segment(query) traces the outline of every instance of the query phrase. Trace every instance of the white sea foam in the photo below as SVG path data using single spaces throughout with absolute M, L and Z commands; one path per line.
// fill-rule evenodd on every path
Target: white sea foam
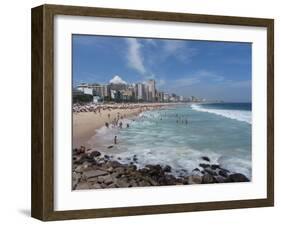
M 215 109 L 208 109 L 203 107 L 205 106 L 201 105 L 193 104 L 191 106 L 192 109 L 197 111 L 206 112 L 222 116 L 228 118 L 252 124 L 252 115 L 251 111 L 239 110 L 233 110 Z
M 208 143 L 202 145 L 202 139 L 210 139 L 203 134 L 195 132 L 198 124 L 194 123 L 189 126 L 181 125 L 176 124 L 173 117 L 173 113 L 167 113 L 167 119 L 162 112 L 154 111 L 142 112 L 138 117 L 131 120 L 124 119 L 122 121 L 125 128 L 126 123 L 131 124 L 129 128 L 120 129 L 110 126 L 110 128 L 103 127 L 97 130 L 92 142 L 92 148 L 101 151 L 103 154 L 112 155 L 114 159 L 123 163 L 129 163 L 133 161 L 133 156 L 137 156 L 137 167 L 141 168 L 148 164 L 170 165 L 172 168 L 172 173 L 177 176 L 191 173 L 193 169 L 198 168 L 200 163 L 204 162 L 201 156 L 208 156 L 211 160 L 211 164 L 219 164 L 224 168 L 234 172 L 239 172 L 251 179 L 251 161 L 245 157 L 246 152 L 244 147 L 240 147 L 228 140 L 228 146 L 219 146 L 215 148 L 209 147 Z M 113 145 L 115 134 L 118 138 L 117 145 Z M 193 129 L 193 126 L 195 129 L 193 133 L 187 132 Z M 186 111 L 192 111 L 190 108 L 186 108 Z M 200 106 L 194 104 L 193 109 L 197 106 L 200 108 Z M 163 121 L 159 122 L 163 115 Z M 183 107 L 180 111 L 185 111 Z M 232 119 L 239 120 L 237 117 Z M 228 117 L 223 115 L 221 116 Z

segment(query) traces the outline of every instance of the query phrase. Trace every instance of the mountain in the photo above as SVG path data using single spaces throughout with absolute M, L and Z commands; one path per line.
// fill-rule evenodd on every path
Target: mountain
M 127 84 L 122 78 L 117 75 L 113 77 L 110 81 L 111 84 Z

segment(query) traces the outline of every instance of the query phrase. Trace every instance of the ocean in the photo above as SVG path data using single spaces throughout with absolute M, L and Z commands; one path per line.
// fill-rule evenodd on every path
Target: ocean
M 203 162 L 202 156 L 206 156 L 210 158 L 212 164 L 220 164 L 221 167 L 227 169 L 232 172 L 242 173 L 251 179 L 251 103 L 210 103 L 208 104 L 190 104 L 174 106 L 166 109 L 149 111 L 141 113 L 138 117 L 123 120 L 123 125 L 129 124 L 129 128 L 117 129 L 108 129 L 104 127 L 98 130 L 93 140 L 92 146 L 103 153 L 108 155 L 112 155 L 119 161 L 123 163 L 128 163 L 132 162 L 133 157 L 137 158 L 137 167 L 143 167 L 148 164 L 171 165 L 174 176 L 185 176 L 190 174 L 199 164 Z M 112 145 L 114 136 L 117 136 L 118 144 L 108 150 L 108 145 Z

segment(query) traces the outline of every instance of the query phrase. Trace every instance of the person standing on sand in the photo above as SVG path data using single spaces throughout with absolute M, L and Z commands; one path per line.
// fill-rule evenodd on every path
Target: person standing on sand
M 117 136 L 115 136 L 114 139 L 114 144 L 117 144 Z
M 110 119 L 110 113 L 108 113 L 108 119 Z

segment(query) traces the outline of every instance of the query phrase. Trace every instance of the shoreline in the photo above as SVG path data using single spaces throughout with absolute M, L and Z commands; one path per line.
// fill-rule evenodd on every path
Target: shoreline
M 106 125 L 107 122 L 109 126 L 118 126 L 120 121 L 124 119 L 129 119 L 137 116 L 142 112 L 165 108 L 175 106 L 182 105 L 184 104 L 176 103 L 135 103 L 133 104 L 105 104 L 97 105 L 93 104 L 77 105 L 78 104 L 73 105 L 73 118 L 72 116 L 73 124 L 72 136 L 73 142 L 73 148 L 78 148 L 82 146 L 89 147 L 88 141 L 96 134 L 96 130 Z
M 142 112 L 171 108 L 180 104 L 164 104 L 149 103 L 145 104 L 84 105 L 74 107 L 73 119 L 77 119 L 75 126 L 80 126 L 80 130 L 76 130 L 76 135 L 73 139 L 79 145 L 73 146 L 72 179 L 72 190 L 89 189 L 118 188 L 127 187 L 161 186 L 172 185 L 203 184 L 238 182 L 246 182 L 250 181 L 251 176 L 244 172 L 242 168 L 232 169 L 225 168 L 205 153 L 200 154 L 195 163 L 191 162 L 187 165 L 183 166 L 179 169 L 173 165 L 169 165 L 164 161 L 142 162 L 143 156 L 139 153 L 130 153 L 126 156 L 119 156 L 115 151 L 103 152 L 103 146 L 99 146 L 99 142 L 105 142 L 98 136 L 94 136 L 97 129 L 102 128 L 101 136 L 107 131 L 107 127 L 116 131 L 120 128 L 126 128 L 128 122 L 126 119 L 137 116 Z M 116 138 L 113 133 L 105 140 L 114 143 Z M 114 148 L 115 144 L 111 145 L 104 147 L 108 149 Z M 84 139 L 78 140 L 78 135 L 82 135 Z M 83 132 L 87 133 L 87 136 L 83 135 Z

